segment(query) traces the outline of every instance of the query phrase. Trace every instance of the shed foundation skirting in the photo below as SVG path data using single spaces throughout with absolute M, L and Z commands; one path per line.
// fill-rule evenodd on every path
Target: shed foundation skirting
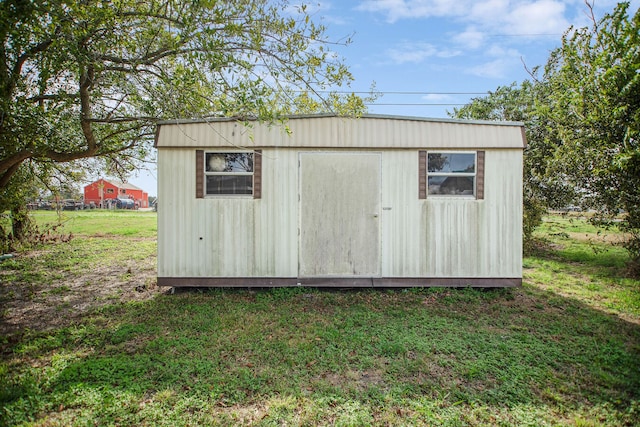
M 217 278 L 199 277 L 195 278 L 177 277 L 158 277 L 157 282 L 159 286 L 178 287 L 221 287 L 225 288 L 276 287 L 306 286 L 313 287 L 340 288 L 364 288 L 368 287 L 381 288 L 436 287 L 480 287 L 484 288 L 499 287 L 517 287 L 522 286 L 522 278 L 295 278 L 243 277 Z

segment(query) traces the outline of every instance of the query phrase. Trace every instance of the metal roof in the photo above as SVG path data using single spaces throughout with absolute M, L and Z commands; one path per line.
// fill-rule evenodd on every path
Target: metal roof
M 342 116 L 332 113 L 318 113 L 316 114 L 304 114 L 283 116 L 282 119 L 285 122 L 289 120 L 317 118 L 331 118 L 356 119 L 378 119 L 432 122 L 467 124 L 471 124 L 509 126 L 524 126 L 524 122 L 508 121 L 477 120 L 446 118 L 435 118 L 415 116 L 390 115 L 378 114 L 364 114 L 357 116 Z M 176 119 L 166 120 L 157 122 L 157 125 L 185 124 L 198 123 L 231 122 L 256 122 L 259 120 L 254 117 L 211 117 L 212 118 Z
M 441 148 L 448 149 L 515 148 L 523 149 L 526 144 L 524 133 L 524 124 L 520 122 L 510 122 L 444 119 L 366 114 L 357 118 L 339 116 L 332 114 L 290 116 L 279 122 L 271 123 L 239 118 L 219 118 L 165 121 L 159 123 L 155 144 L 157 148 L 170 147 L 180 148 L 200 147 L 228 149 L 268 147 L 329 148 L 353 148 L 360 149 L 383 148 Z

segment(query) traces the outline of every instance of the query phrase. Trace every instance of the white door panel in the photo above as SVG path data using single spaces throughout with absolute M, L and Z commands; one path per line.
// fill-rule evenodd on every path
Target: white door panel
M 338 277 L 343 276 L 376 277 L 380 275 L 380 211 L 381 159 L 379 153 L 300 153 L 300 238 L 299 273 L 300 277 Z

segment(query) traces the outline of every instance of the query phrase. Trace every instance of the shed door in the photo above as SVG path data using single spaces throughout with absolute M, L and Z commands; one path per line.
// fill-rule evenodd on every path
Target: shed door
M 380 276 L 380 224 L 379 220 L 381 191 L 381 157 L 379 153 L 300 153 L 300 206 L 299 277 L 342 277 L 346 276 L 375 277 Z

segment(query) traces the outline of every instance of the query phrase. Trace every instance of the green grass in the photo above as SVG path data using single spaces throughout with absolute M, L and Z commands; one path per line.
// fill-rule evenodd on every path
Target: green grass
M 524 275 L 527 281 L 541 289 L 549 290 L 564 296 L 576 298 L 594 308 L 619 315 L 625 318 L 640 319 L 640 282 L 626 276 L 627 253 L 619 243 L 623 240 L 623 236 L 613 230 L 603 232 L 579 218 L 567 216 L 552 216 L 546 218 L 541 229 L 535 234 L 544 244 L 535 256 L 526 257 L 523 262 L 525 268 Z
M 33 211 L 32 216 L 35 220 L 37 225 L 43 230 L 49 228 L 53 225 L 62 224 L 61 228 L 57 229 L 58 232 L 70 232 L 76 235 L 100 236 L 105 235 L 139 237 L 155 237 L 157 232 L 157 217 L 156 212 L 116 210 L 84 210 L 80 211 Z
M 110 266 L 117 267 L 146 258 L 155 254 L 156 248 L 155 238 L 157 229 L 157 217 L 155 212 L 92 210 L 84 211 L 64 211 L 59 214 L 54 211 L 35 211 L 32 215 L 41 232 L 48 231 L 53 240 L 34 251 L 32 256 L 9 259 L 0 264 L 0 278 L 8 284 L 14 283 L 33 288 L 44 286 L 52 286 L 51 293 L 62 292 L 66 284 L 57 282 L 71 276 L 76 277 L 90 271 Z M 55 236 L 66 236 L 70 234 L 73 236 L 67 244 L 60 244 L 55 240 Z
M 59 425 L 255 425 L 260 426 L 305 425 L 365 426 L 370 425 L 520 425 L 633 426 L 640 420 L 640 282 L 623 277 L 624 253 L 600 243 L 598 232 L 553 216 L 538 235 L 548 240 L 536 255 L 525 258 L 525 285 L 515 290 L 431 289 L 336 291 L 290 288 L 258 291 L 238 290 L 193 290 L 160 295 L 148 301 L 113 304 L 96 309 L 75 324 L 45 332 L 29 331 L 5 338 L 0 363 L 0 425 L 54 426 Z M 132 254 L 129 245 L 92 248 L 100 239 L 86 239 L 93 244 L 54 245 L 47 265 L 26 266 L 23 257 L 0 264 L 32 275 L 32 281 L 45 281 L 56 294 L 65 294 L 64 284 L 51 277 L 47 270 L 77 268 L 58 254 L 73 250 L 76 261 L 85 253 L 86 267 L 97 261 L 91 251 L 103 252 L 119 264 Z M 71 227 L 86 227 L 85 236 L 98 233 L 80 220 Z M 109 234 L 110 226 L 103 224 L 100 233 Z M 123 242 L 139 237 L 120 235 Z

